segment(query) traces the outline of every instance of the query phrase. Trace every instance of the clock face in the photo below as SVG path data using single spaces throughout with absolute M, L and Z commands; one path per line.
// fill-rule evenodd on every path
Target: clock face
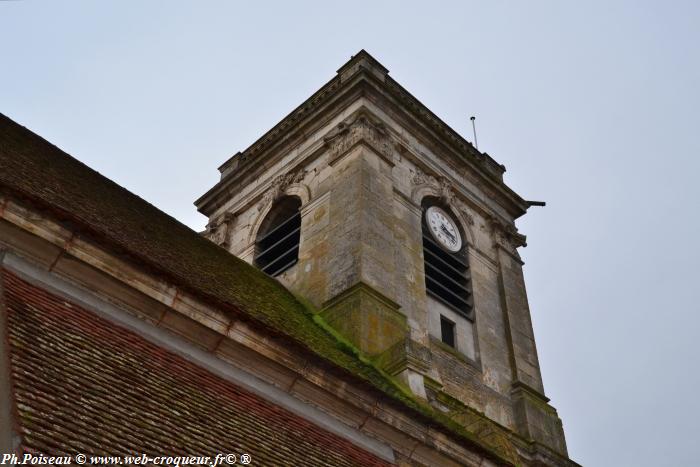
M 451 252 L 455 252 L 459 251 L 462 245 L 462 239 L 456 224 L 446 212 L 437 206 L 432 206 L 427 209 L 425 214 L 428 227 L 435 240 L 444 248 Z

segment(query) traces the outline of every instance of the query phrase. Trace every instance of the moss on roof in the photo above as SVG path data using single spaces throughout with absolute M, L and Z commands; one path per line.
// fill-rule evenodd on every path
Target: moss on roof
M 78 452 L 88 455 L 124 456 L 142 453 L 151 456 L 212 456 L 216 453 L 251 453 L 254 466 L 298 467 L 302 458 L 304 466 L 364 467 L 390 467 L 394 464 L 378 458 L 363 448 L 221 377 L 125 328 L 115 332 L 115 323 L 6 271 L 2 271 L 3 297 L 7 318 L 7 335 L 2 338 L 7 344 L 12 377 L 18 451 L 70 456 Z
M 413 398 L 407 391 L 361 356 L 360 352 L 332 332 L 311 309 L 276 281 L 198 234 L 191 229 L 134 194 L 103 176 L 34 133 L 0 113 L 0 189 L 28 199 L 74 225 L 85 233 L 105 241 L 140 263 L 199 296 L 225 306 L 233 306 L 256 322 L 291 339 L 328 362 L 368 382 L 395 402 L 403 405 L 436 427 L 464 438 L 468 443 L 504 464 L 515 464 L 515 460 L 497 445 L 491 446 L 488 440 L 481 439 L 444 415 Z

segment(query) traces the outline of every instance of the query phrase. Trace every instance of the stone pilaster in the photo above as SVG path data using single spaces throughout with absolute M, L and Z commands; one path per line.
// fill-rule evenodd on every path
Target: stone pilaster
M 542 381 L 524 280 L 521 261 L 516 248 L 525 244 L 525 237 L 519 234 L 514 227 L 494 224 L 495 244 L 499 268 L 499 283 L 513 377 L 511 393 L 517 429 L 524 436 L 548 447 L 561 454 L 567 455 L 562 425 L 555 409 L 548 404 L 549 400 L 545 395 Z
M 419 343 L 408 342 L 414 334 L 420 339 L 420 333 L 412 333 L 409 324 L 426 318 L 414 309 L 416 304 L 405 298 L 417 295 L 405 287 L 424 287 L 423 281 L 419 279 L 420 238 L 413 238 L 420 233 L 420 213 L 407 213 L 397 218 L 393 177 L 393 147 L 382 126 L 374 123 L 367 117 L 359 115 L 350 123 L 341 125 L 326 138 L 329 164 L 333 167 L 329 201 L 327 285 L 329 300 L 324 304 L 323 315 L 327 322 L 370 356 L 376 356 L 386 365 L 418 395 L 424 398 L 423 374 L 429 370 L 427 352 L 411 352 Z M 412 224 L 399 229 L 406 234 L 408 244 L 397 245 L 397 228 L 404 223 Z M 407 254 L 414 254 L 412 258 L 403 258 Z M 408 251 L 398 251 L 408 246 Z

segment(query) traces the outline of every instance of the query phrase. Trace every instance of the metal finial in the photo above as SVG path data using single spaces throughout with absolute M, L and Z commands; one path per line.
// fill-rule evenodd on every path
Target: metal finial
M 476 117 L 475 116 L 471 116 L 470 119 L 472 123 L 474 139 L 474 145 L 477 150 L 478 150 L 478 144 L 475 126 L 475 121 Z

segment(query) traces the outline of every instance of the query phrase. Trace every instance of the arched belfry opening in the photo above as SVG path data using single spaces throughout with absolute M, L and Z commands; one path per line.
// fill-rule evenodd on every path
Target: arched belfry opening
M 295 196 L 285 196 L 275 201 L 269 212 L 261 224 L 256 237 L 254 264 L 264 272 L 271 276 L 277 276 L 296 264 L 298 260 L 301 223 L 301 200 Z
M 465 233 L 455 215 L 437 199 L 427 198 L 422 204 L 422 229 L 425 281 L 426 291 L 430 304 L 433 300 L 440 305 L 430 306 L 437 315 L 433 318 L 437 325 L 436 332 L 444 343 L 452 347 L 457 347 L 459 321 L 473 319 L 473 304 L 466 238 Z

